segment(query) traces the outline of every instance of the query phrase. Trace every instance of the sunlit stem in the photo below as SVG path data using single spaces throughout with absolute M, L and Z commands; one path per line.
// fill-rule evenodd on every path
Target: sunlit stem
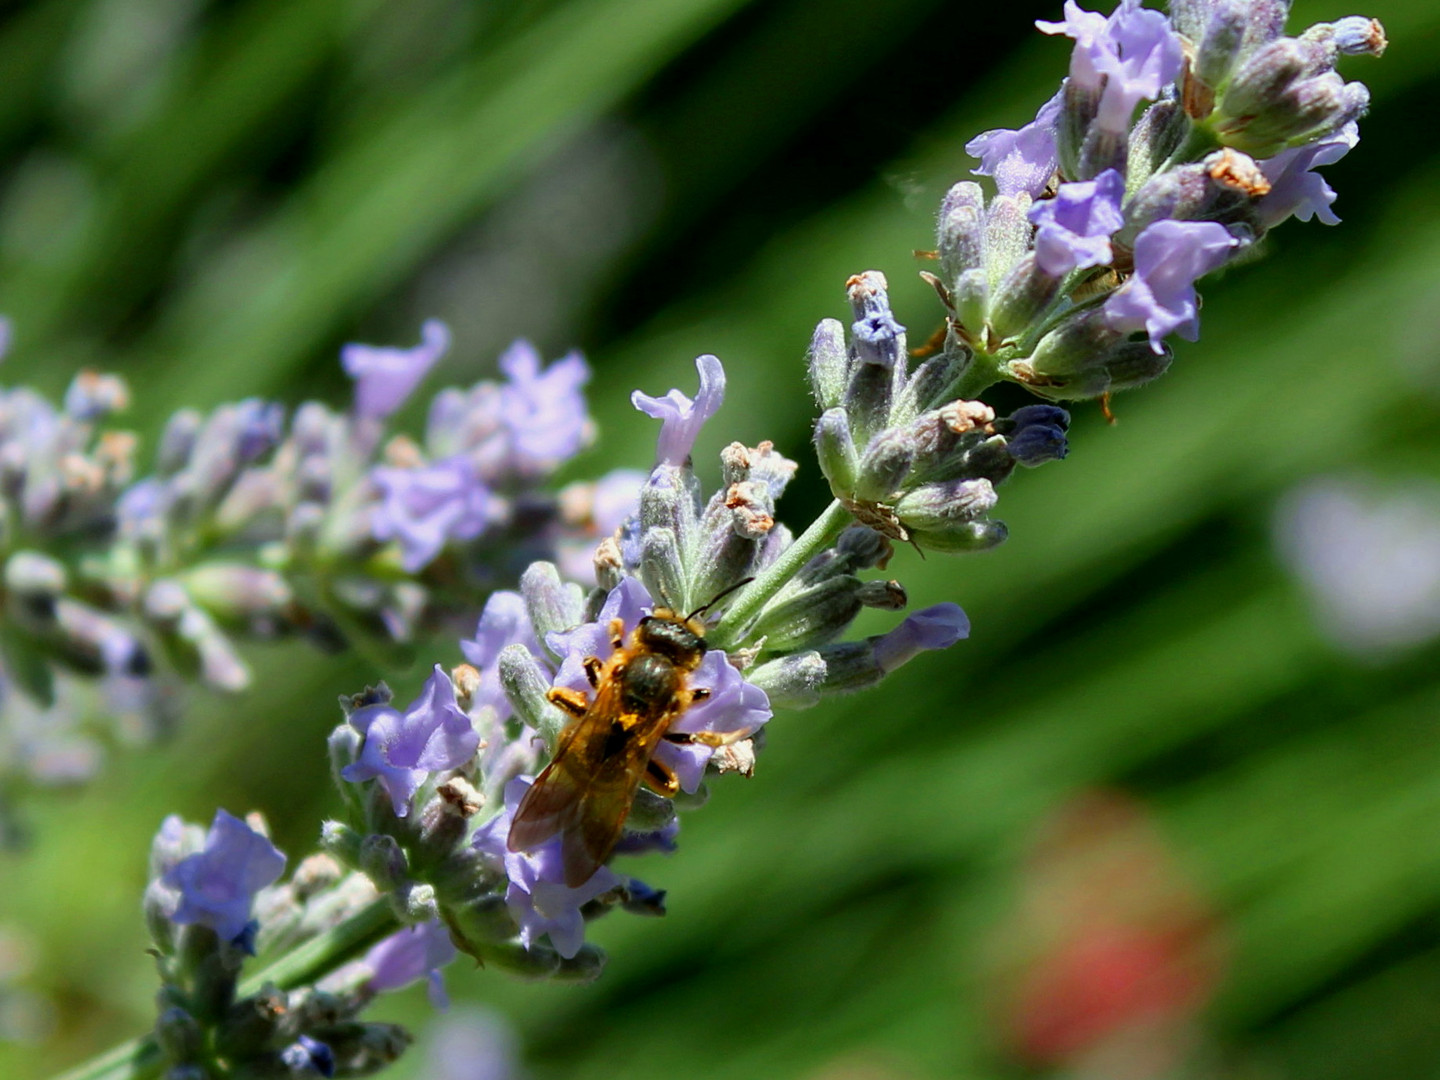
M 832 502 L 826 509 L 777 559 L 737 595 L 718 624 L 708 635 L 709 642 L 716 648 L 729 649 L 736 645 L 741 635 L 771 598 L 812 558 L 829 547 L 852 520 L 850 512 L 838 500 Z

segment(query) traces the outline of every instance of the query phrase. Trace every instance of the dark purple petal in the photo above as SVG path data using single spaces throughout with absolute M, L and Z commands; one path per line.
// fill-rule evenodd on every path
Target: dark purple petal
M 355 382 L 355 411 L 359 417 L 383 419 L 401 407 L 431 368 L 448 351 L 451 333 L 442 321 L 431 319 L 422 324 L 422 342 L 410 349 L 347 343 L 340 352 L 343 369 Z
M 712 355 L 706 354 L 697 358 L 696 365 L 700 381 L 700 388 L 694 401 L 677 389 L 672 389 L 662 398 L 651 397 L 636 389 L 631 396 L 633 406 L 648 416 L 663 421 L 657 445 L 658 462 L 678 466 L 683 465 L 689 457 L 699 433 L 705 422 L 718 411 L 723 401 L 725 388 L 725 374 L 720 361 Z

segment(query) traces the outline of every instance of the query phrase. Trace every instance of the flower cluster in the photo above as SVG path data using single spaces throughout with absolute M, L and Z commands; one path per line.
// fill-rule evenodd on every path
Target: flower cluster
M 84 373 L 74 380 L 59 409 L 25 388 L 0 392 L 0 598 L 0 744 L 14 744 L 0 772 L 22 769 L 43 780 L 77 779 L 99 762 L 107 723 L 87 724 L 89 698 L 101 698 L 134 736 L 174 713 L 175 683 L 196 682 L 227 691 L 243 689 L 252 677 L 236 642 L 298 634 L 329 648 L 370 643 L 384 651 L 444 628 L 457 630 L 496 584 L 512 582 L 528 560 L 593 539 L 601 485 L 576 485 L 563 498 L 542 488 L 547 477 L 594 438 L 581 390 L 589 371 L 577 353 L 546 367 L 532 346 L 517 342 L 499 361 L 504 380 L 441 390 L 431 402 L 423 443 L 387 433 L 386 424 L 450 346 L 446 326 L 431 320 L 414 349 L 346 345 L 341 363 L 355 381 L 354 403 L 342 413 L 309 401 L 290 416 L 277 404 L 250 398 L 203 413 L 185 409 L 170 417 L 156 451 L 153 474 L 135 479 L 135 437 L 103 426 L 127 401 L 126 387 L 116 378 Z
M 1290 216 L 1333 222 L 1334 192 L 1313 169 L 1336 161 L 1355 145 L 1369 95 L 1362 83 L 1344 81 L 1334 68 L 1341 56 L 1382 53 L 1386 42 L 1378 21 L 1357 17 L 1312 26 L 1296 39 L 1282 36 L 1288 5 L 1277 0 L 1187 0 L 1173 4 L 1172 18 L 1123 0 L 1107 18 L 1067 0 L 1063 21 L 1038 23 L 1042 31 L 1074 39 L 1069 76 L 1032 122 L 1017 130 L 990 130 L 966 146 L 997 189 L 989 199 L 974 181 L 954 185 L 940 209 L 937 248 L 940 273 L 926 275 L 946 306 L 945 369 L 973 393 L 999 379 L 1016 382 L 1054 401 L 1088 398 L 1139 385 L 1161 374 L 1170 364 L 1169 334 L 1193 341 L 1198 333 L 1197 280 L 1233 259 Z

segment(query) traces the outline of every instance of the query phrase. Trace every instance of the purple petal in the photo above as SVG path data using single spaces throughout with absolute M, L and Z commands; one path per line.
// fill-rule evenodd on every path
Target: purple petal
M 1124 179 L 1117 170 L 1108 169 L 1093 180 L 1061 184 L 1055 197 L 1035 203 L 1029 211 L 1029 219 L 1039 226 L 1035 239 L 1036 262 L 1048 274 L 1059 278 L 1073 270 L 1108 264 L 1113 256 L 1109 239 L 1125 222 L 1120 205 L 1124 195 Z
M 446 928 L 437 919 L 421 924 L 407 927 L 381 941 L 368 952 L 363 962 L 371 971 L 370 988 L 380 992 L 400 989 L 423 978 L 438 976 L 439 970 L 451 962 L 458 954 Z
M 1358 141 L 1358 125 L 1351 121 L 1329 137 L 1306 145 L 1282 151 L 1271 158 L 1259 163 L 1262 172 L 1271 185 L 1270 191 L 1255 204 L 1262 228 L 1271 228 L 1293 215 L 1305 222 L 1316 216 L 1323 224 L 1334 225 L 1340 220 L 1331 209 L 1337 194 L 1314 169 L 1340 160 Z
M 464 455 L 409 469 L 378 467 L 370 475 L 382 494 L 382 502 L 374 508 L 371 520 L 372 534 L 380 541 L 397 540 L 401 548 L 401 564 L 407 572 L 418 573 L 438 555 L 449 540 L 469 541 L 479 536 L 491 523 L 491 494 Z
M 1105 318 L 1116 328 L 1126 331 L 1145 329 L 1156 353 L 1163 351 L 1162 339 L 1173 331 L 1190 341 L 1198 337 L 1198 299 L 1193 282 L 1221 265 L 1241 243 L 1217 222 L 1163 220 L 1152 224 L 1141 232 L 1135 244 L 1135 275 L 1104 303 Z
M 443 322 L 431 319 L 422 324 L 422 342 L 410 349 L 347 343 L 341 350 L 341 361 L 345 372 L 355 380 L 355 408 L 358 416 L 382 420 L 401 406 L 432 367 L 446 352 L 450 344 L 450 332 Z
M 723 401 L 725 388 L 725 374 L 720 361 L 712 355 L 706 354 L 697 358 L 696 365 L 700 381 L 700 388 L 694 401 L 677 389 L 672 389 L 662 398 L 656 398 L 635 390 L 631 397 L 633 406 L 648 416 L 663 421 L 657 445 L 657 457 L 659 462 L 677 466 L 683 465 L 689 457 L 701 429 L 705 422 L 718 411 Z
M 528 341 L 516 341 L 499 359 L 499 366 L 508 379 L 500 394 L 500 416 L 511 437 L 511 468 L 522 475 L 546 474 L 577 453 L 590 439 L 592 428 L 581 389 L 590 378 L 590 370 L 579 353 L 571 353 L 542 371 L 540 355 Z
M 1048 185 L 1057 168 L 1056 125 L 1062 106 L 1062 94 L 1057 94 L 1041 108 L 1034 121 L 1017 130 L 995 129 L 981 134 L 965 145 L 966 152 L 982 162 L 973 174 L 994 176 L 999 194 L 1013 195 L 1023 191 L 1033 198 L 1038 196 Z
M 224 940 L 233 941 L 243 933 L 248 923 L 254 895 L 277 879 L 283 870 L 286 859 L 267 838 L 224 810 L 217 810 L 202 851 L 180 860 L 162 878 L 163 882 L 180 893 L 179 902 L 171 920 L 178 924 L 196 923 L 210 927 Z
M 911 614 L 895 629 L 874 640 L 875 658 L 881 669 L 888 674 L 909 661 L 923 651 L 947 648 L 959 641 L 968 637 L 970 628 L 969 620 L 961 608 L 953 603 L 941 603 Z

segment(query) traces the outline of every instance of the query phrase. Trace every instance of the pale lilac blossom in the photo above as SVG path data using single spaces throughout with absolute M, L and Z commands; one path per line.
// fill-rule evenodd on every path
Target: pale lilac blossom
M 495 509 L 491 492 L 479 478 L 470 460 L 462 454 L 433 463 L 412 468 L 380 467 L 373 470 L 371 476 L 382 497 L 372 511 L 371 532 L 380 541 L 398 540 L 402 566 L 408 573 L 418 573 L 436 557 L 450 540 L 469 541 L 479 537 L 491 523 Z
M 547 474 L 581 450 L 592 437 L 592 426 L 581 389 L 590 377 L 589 368 L 579 353 L 573 352 L 545 368 L 537 350 L 528 341 L 520 340 L 511 345 L 498 362 L 508 380 L 500 389 L 501 418 L 510 436 L 510 467 L 522 477 Z
M 873 640 L 875 660 L 882 671 L 888 675 L 924 651 L 945 649 L 968 637 L 970 629 L 968 617 L 958 605 L 948 602 L 931 606 L 907 616 L 899 626 Z
M 458 952 L 445 926 L 436 918 L 423 923 L 409 926 L 386 938 L 370 949 L 362 962 L 372 973 L 366 985 L 375 992 L 397 990 L 421 979 L 427 981 L 427 997 L 436 1009 L 443 1011 L 450 1005 L 441 970 L 456 958 Z
M 1358 124 L 1350 122 L 1328 137 L 1312 143 L 1282 151 L 1271 158 L 1260 162 L 1260 168 L 1270 186 L 1270 191 L 1255 204 L 1263 228 L 1271 228 L 1292 216 L 1307 222 L 1313 217 L 1328 225 L 1338 224 L 1340 220 L 1331 207 L 1338 195 L 1315 169 L 1339 161 L 1358 143 Z
M 1107 169 L 1092 180 L 1061 184 L 1055 197 L 1035 203 L 1028 212 L 1030 221 L 1038 226 L 1034 241 L 1037 264 L 1050 276 L 1060 277 L 1074 270 L 1110 264 L 1113 257 L 1110 238 L 1124 223 L 1121 205 L 1125 188 L 1124 178 L 1117 169 Z
M 648 416 L 663 421 L 657 445 L 657 458 L 660 463 L 679 466 L 687 462 L 703 424 L 717 412 L 723 401 L 726 382 L 724 370 L 717 357 L 705 353 L 696 359 L 700 387 L 694 400 L 677 389 L 672 389 L 663 397 L 657 398 L 635 390 L 630 397 L 634 407 Z
M 966 153 L 980 160 L 981 165 L 972 171 L 976 175 L 993 176 L 1000 195 L 1013 195 L 1023 192 L 1034 198 L 1039 196 L 1049 184 L 1057 168 L 1056 125 L 1062 109 L 1063 93 L 1058 93 L 1041 108 L 1033 121 L 1019 129 L 993 129 L 976 137 L 966 144 Z
M 1154 352 L 1163 352 L 1162 338 L 1173 332 L 1192 342 L 1199 335 L 1198 298 L 1193 282 L 1222 265 L 1241 243 L 1217 222 L 1164 220 L 1149 225 L 1137 238 L 1134 254 L 1135 272 L 1122 288 L 1107 299 L 1104 311 L 1111 326 L 1124 331 L 1146 330 Z
M 355 382 L 355 411 L 361 418 L 384 419 L 400 408 L 434 365 L 450 347 L 450 330 L 442 321 L 431 319 L 422 324 L 421 343 L 409 349 L 348 343 L 341 349 L 341 362 L 345 371 Z
M 470 762 L 479 747 L 479 736 L 466 715 L 457 707 L 450 678 L 437 663 L 420 696 L 403 713 L 389 705 L 370 705 L 354 710 L 348 722 L 365 737 L 358 760 L 341 771 L 344 780 L 357 783 L 377 778 L 390 798 L 396 817 L 407 817 L 411 798 L 432 773 L 458 768 Z

